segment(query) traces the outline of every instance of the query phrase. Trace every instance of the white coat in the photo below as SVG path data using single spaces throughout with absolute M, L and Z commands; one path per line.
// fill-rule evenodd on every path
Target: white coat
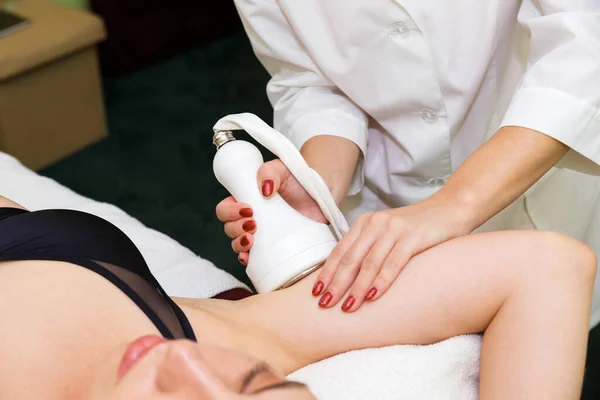
M 520 126 L 536 130 L 567 144 L 572 150 L 527 193 L 479 229 L 484 230 L 535 228 L 563 232 L 588 243 L 600 257 L 600 64 L 600 0 L 490 0 L 486 1 L 346 0 L 234 0 L 257 57 L 272 76 L 266 90 L 274 109 L 274 127 L 289 137 L 299 149 L 310 137 L 324 134 L 340 136 L 355 142 L 363 153 L 343 208 L 350 222 L 364 212 L 403 206 L 424 200 L 440 188 L 464 160 L 503 126 Z M 592 317 L 592 326 L 600 320 L 600 277 Z

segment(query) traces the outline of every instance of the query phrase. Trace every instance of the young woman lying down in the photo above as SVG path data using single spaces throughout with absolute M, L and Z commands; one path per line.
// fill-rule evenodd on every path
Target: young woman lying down
M 351 314 L 337 308 L 321 309 L 310 292 L 316 276 L 310 276 L 288 289 L 249 297 L 239 301 L 170 299 L 155 280 L 135 245 L 115 226 L 95 216 L 71 210 L 49 210 L 30 212 L 0 197 L 0 395 L 2 399 L 61 400 L 244 399 L 313 399 L 307 387 L 284 379 L 286 375 L 306 365 L 350 350 L 401 344 L 431 344 L 456 335 L 483 332 L 480 389 L 480 399 L 578 399 L 582 385 L 591 297 L 596 263 L 594 254 L 585 246 L 563 235 L 534 232 L 502 232 L 474 235 L 447 242 L 414 257 L 386 295 Z

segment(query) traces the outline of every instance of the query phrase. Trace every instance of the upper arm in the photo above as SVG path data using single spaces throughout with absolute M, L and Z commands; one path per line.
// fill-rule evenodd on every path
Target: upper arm
M 271 82 L 272 90 L 277 86 L 286 87 L 335 87 L 333 83 L 323 75 L 309 54 L 279 5 L 274 0 L 235 0 L 235 4 L 252 47 L 257 57 L 269 73 L 274 78 Z
M 12 201 L 9 199 L 0 195 L 0 208 L 4 207 L 13 208 L 25 209 L 26 208 L 17 203 Z
M 294 27 L 308 29 L 306 17 L 289 10 L 287 15 L 277 2 L 272 0 L 234 0 L 246 31 L 256 55 L 271 76 L 267 86 L 267 94 L 274 109 L 274 128 L 282 133 L 299 149 L 311 138 L 320 135 L 338 136 L 349 140 L 356 144 L 364 157 L 367 147 L 368 125 L 367 115 L 339 89 L 321 68 L 302 40 L 301 36 Z M 363 185 L 362 161 L 355 170 L 352 187 L 350 194 L 356 194 Z
M 540 275 L 540 268 L 546 268 L 561 257 L 555 234 L 542 233 L 533 231 L 499 232 L 469 235 L 443 243 L 412 258 L 386 293 L 374 302 L 365 302 L 359 310 L 350 314 L 342 312 L 339 306 L 329 309 L 319 309 L 318 300 L 310 294 L 316 279 L 316 273 L 288 289 L 257 297 L 259 307 L 255 312 L 260 320 L 256 324 L 265 325 L 283 339 L 286 348 L 296 350 L 297 356 L 307 364 L 338 354 L 353 350 L 404 344 L 431 344 L 462 334 L 480 333 L 485 330 L 515 283 L 525 273 L 532 279 Z

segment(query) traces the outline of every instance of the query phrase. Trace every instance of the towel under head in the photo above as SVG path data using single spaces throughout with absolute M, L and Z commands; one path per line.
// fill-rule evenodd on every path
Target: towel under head
M 308 366 L 291 374 L 288 378 L 308 384 L 311 390 L 319 400 L 409 399 L 414 400 L 474 400 L 478 398 L 479 378 L 479 363 L 481 344 L 481 335 L 465 335 L 452 338 L 436 344 L 424 346 L 404 345 L 354 351 L 339 355 Z

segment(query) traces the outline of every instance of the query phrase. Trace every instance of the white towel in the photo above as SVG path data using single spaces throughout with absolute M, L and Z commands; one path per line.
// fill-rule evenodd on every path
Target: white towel
M 80 195 L 48 178 L 38 175 L 25 167 L 14 158 L 0 151 L 0 194 L 32 210 L 55 208 L 63 208 L 79 210 L 99 216 L 109 221 L 124 231 L 140 250 L 151 270 L 168 294 L 172 296 L 200 298 L 207 298 L 233 288 L 248 288 L 231 275 L 215 266 L 209 261 L 197 256 L 189 250 L 167 236 L 146 226 L 120 209 L 110 204 L 98 202 Z
M 452 338 L 436 344 L 425 346 L 412 346 L 404 345 L 354 351 L 339 355 L 308 366 L 291 374 L 289 379 L 306 383 L 318 400 L 373 400 L 380 399 L 391 400 L 395 399 L 410 400 L 474 400 L 478 398 L 479 378 L 479 361 L 481 342 L 481 337 L 477 335 L 466 335 Z

